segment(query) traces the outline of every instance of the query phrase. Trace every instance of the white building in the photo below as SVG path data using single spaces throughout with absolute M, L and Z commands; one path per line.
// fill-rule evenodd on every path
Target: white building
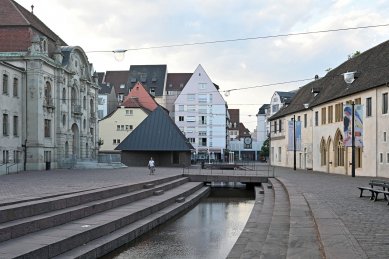
M 227 126 L 227 111 L 226 102 L 201 65 L 199 65 L 174 103 L 175 107 L 175 123 L 186 136 L 188 140 L 194 147 L 197 158 L 203 159 L 208 158 L 208 153 L 211 159 L 224 159 L 224 151 L 226 148 Z
M 389 76 L 387 69 L 389 53 L 389 41 L 385 42 L 350 59 L 331 71 L 324 77 L 314 81 L 299 89 L 289 106 L 281 110 L 271 118 L 272 129 L 271 134 L 271 162 L 275 165 L 294 167 L 294 150 L 287 147 L 289 136 L 293 136 L 293 127 L 289 129 L 286 125 L 293 118 L 301 121 L 301 148 L 296 149 L 296 168 L 311 168 L 318 171 L 341 174 L 352 175 L 352 147 L 345 146 L 344 140 L 350 134 L 348 131 L 344 132 L 344 107 L 348 104 L 363 105 L 363 111 L 360 117 L 362 124 L 362 134 L 355 134 L 356 138 L 362 135 L 363 146 L 355 146 L 355 176 L 389 177 L 389 146 L 388 142 L 389 126 L 388 88 Z M 343 74 L 353 70 L 352 77 L 356 80 L 346 83 Z

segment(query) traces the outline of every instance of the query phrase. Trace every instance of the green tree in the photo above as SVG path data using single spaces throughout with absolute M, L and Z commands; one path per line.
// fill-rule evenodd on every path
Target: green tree
M 348 59 L 351 59 L 360 55 L 362 53 L 359 51 L 357 51 L 353 53 L 349 55 L 348 54 Z
M 264 142 L 261 148 L 261 150 L 260 155 L 266 157 L 270 156 L 269 155 L 269 144 L 270 140 L 268 137 Z

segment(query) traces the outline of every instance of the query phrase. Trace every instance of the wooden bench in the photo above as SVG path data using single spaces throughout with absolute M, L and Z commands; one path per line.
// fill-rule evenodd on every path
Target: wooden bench
M 371 194 L 370 199 L 376 201 L 377 201 L 379 192 L 384 194 L 384 199 L 387 200 L 387 194 L 389 197 L 389 181 L 381 180 L 377 179 L 373 179 L 369 181 L 369 187 L 357 187 L 360 191 L 360 197 L 363 197 L 363 191 L 365 190 L 370 191 Z M 374 187 L 382 187 L 382 189 L 376 188 Z

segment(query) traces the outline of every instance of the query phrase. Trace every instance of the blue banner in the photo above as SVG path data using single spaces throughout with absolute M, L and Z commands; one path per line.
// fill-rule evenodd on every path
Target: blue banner
M 296 151 L 300 151 L 301 149 L 301 131 L 302 125 L 301 121 L 296 121 L 294 126 L 294 121 L 292 120 L 293 121 L 288 121 L 288 151 L 294 151 L 294 128 L 295 126 L 296 144 Z

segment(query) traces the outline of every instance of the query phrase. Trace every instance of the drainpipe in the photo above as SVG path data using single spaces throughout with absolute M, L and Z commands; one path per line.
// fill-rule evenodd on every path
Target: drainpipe
M 27 133 L 28 125 L 28 119 L 27 121 L 28 112 L 27 114 L 28 108 L 28 88 L 27 90 L 28 82 L 27 63 L 27 59 L 25 62 L 25 100 L 25 138 L 24 145 L 22 145 L 22 146 L 24 150 L 24 161 L 23 168 L 24 166 L 24 171 L 26 171 L 27 155 L 27 141 L 28 131 Z
M 376 102 L 375 117 L 375 126 L 376 136 L 378 136 L 378 91 L 376 87 L 375 92 L 376 90 L 376 97 L 375 104 Z M 376 153 L 375 151 L 376 157 L 376 170 L 375 176 L 378 177 L 378 162 L 379 164 L 378 158 L 379 154 L 378 153 L 378 137 L 375 138 L 376 142 Z

